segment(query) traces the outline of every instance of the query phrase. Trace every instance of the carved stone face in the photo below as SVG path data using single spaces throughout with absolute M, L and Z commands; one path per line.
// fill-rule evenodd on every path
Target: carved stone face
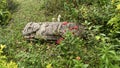
M 25 27 L 22 32 L 24 36 L 27 35 L 28 35 L 37 31 L 40 27 L 41 26 L 37 23 L 31 22 L 29 23 L 25 26 Z

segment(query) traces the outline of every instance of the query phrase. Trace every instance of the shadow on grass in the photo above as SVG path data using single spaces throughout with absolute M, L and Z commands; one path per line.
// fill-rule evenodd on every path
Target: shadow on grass
M 8 10 L 12 13 L 16 12 L 19 5 L 20 5 L 17 1 L 13 0 L 7 0 L 8 7 L 7 5 Z

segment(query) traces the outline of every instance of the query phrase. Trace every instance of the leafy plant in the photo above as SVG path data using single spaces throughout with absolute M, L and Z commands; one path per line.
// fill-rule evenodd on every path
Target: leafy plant
M 115 63 L 120 61 L 118 60 L 120 59 L 119 56 L 117 56 L 116 52 L 113 50 L 112 49 L 113 46 L 109 44 L 105 45 L 105 43 L 103 43 L 101 44 L 102 48 L 100 48 L 100 55 L 99 53 L 100 57 L 100 67 L 109 68 L 111 68 L 117 65 L 118 68 L 120 66 L 116 64 Z M 114 62 L 114 63 L 113 63 L 113 62 Z
M 10 62 L 12 60 L 10 59 L 15 60 L 19 68 L 52 68 L 78 68 L 101 68 L 119 68 L 120 64 L 119 58 L 120 54 L 120 49 L 119 30 L 120 32 L 119 26 L 120 28 L 119 21 L 120 14 L 119 11 L 119 0 L 67 0 L 25 0 L 27 1 L 21 0 L 6 0 L 0 0 L 0 13 L 3 15 L 0 15 L 0 25 L 2 20 L 2 25 L 5 25 L 4 21 L 7 22 L 7 18 L 9 14 L 8 10 L 9 10 L 13 13 L 12 22 L 8 27 L 4 28 L 5 29 L 0 28 L 0 43 L 4 44 L 8 47 L 4 50 L 5 52 L 0 54 L 0 59 L 3 56 L 3 59 L 0 60 L 2 63 L 4 59 L 6 65 L 7 64 L 9 63 L 14 64 Z M 68 31 L 63 37 L 62 42 L 58 45 L 54 44 L 46 43 L 41 44 L 39 41 L 36 43 L 29 43 L 25 40 L 22 38 L 21 31 L 26 23 L 32 21 L 38 22 L 43 21 L 51 21 L 51 18 L 58 15 L 59 14 L 62 16 L 61 21 L 65 21 L 74 22 L 78 23 L 83 24 L 86 29 L 84 35 L 86 36 L 83 38 L 78 38 Z M 15 3 L 11 3 L 12 1 L 17 2 L 21 5 L 18 6 L 17 12 L 12 12 L 9 8 L 13 9 L 17 7 L 17 5 L 12 5 Z M 5 59 L 3 54 L 7 55 Z M 8 5 L 7 7 L 5 6 Z
M 17 68 L 17 64 L 15 62 L 11 61 L 9 63 L 6 61 L 7 57 L 3 55 L 1 54 L 3 54 L 3 50 L 5 47 L 5 45 L 0 45 L 0 68 Z
M 88 64 L 81 63 L 83 62 L 80 60 L 76 60 L 74 59 L 73 61 L 75 65 L 74 64 L 73 68 L 88 68 Z
M 120 10 L 120 5 L 119 7 L 120 3 L 119 5 L 120 1 L 120 0 L 117 1 L 118 0 L 116 0 L 111 3 L 116 5 L 116 9 L 115 7 L 116 11 L 114 14 L 115 14 L 113 18 L 112 16 L 111 18 L 108 22 L 107 24 L 109 24 L 107 25 L 111 27 L 109 35 L 113 37 L 118 37 L 120 34 L 120 12 L 119 14 Z
M 1 0 L 0 3 L 0 25 L 7 25 L 9 20 L 10 20 L 11 16 L 11 14 L 7 9 L 7 1 L 5 0 Z
M 57 46 L 58 50 L 60 50 L 60 54 L 64 56 L 66 58 L 71 59 L 75 57 L 76 56 L 80 55 L 81 50 L 80 52 L 81 46 L 85 45 L 84 44 L 82 40 L 83 39 L 78 38 L 80 37 L 75 37 L 72 33 L 68 31 L 65 35 L 64 38 L 64 39 L 61 44 Z

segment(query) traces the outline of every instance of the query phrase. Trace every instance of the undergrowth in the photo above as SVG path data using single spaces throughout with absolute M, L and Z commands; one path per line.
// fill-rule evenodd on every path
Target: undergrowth
M 90 0 L 62 0 L 56 1 L 58 0 L 10 0 L 10 2 L 9 3 L 7 11 L 9 11 L 12 15 L 9 20 L 9 22 L 6 18 L 5 23 L 7 20 L 7 24 L 4 28 L 0 27 L 0 44 L 5 44 L 6 48 L 3 50 L 8 62 L 12 60 L 12 61 L 16 62 L 15 67 L 17 63 L 18 67 L 19 68 L 119 68 L 120 66 L 120 40 L 119 36 L 120 32 L 120 21 L 119 17 L 120 15 L 119 10 L 120 12 L 120 5 L 119 7 L 120 1 L 118 0 L 94 0 L 96 1 Z M 47 43 L 41 43 L 39 40 L 37 43 L 27 42 L 23 37 L 21 32 L 26 24 L 29 22 L 40 22 L 49 21 L 51 22 L 53 17 L 55 17 L 56 18 L 60 13 L 62 17 L 61 20 L 62 21 L 75 22 L 84 25 L 86 29 L 85 32 L 85 36 L 84 38 L 80 38 L 76 37 L 72 34 L 69 32 L 65 35 L 63 40 L 59 45 Z M 12 2 L 11 6 L 10 4 L 9 4 Z

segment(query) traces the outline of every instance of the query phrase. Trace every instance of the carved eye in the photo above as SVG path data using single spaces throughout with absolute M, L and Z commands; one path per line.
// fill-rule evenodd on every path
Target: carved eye
M 28 27 L 28 29 L 31 29 L 33 27 Z
M 28 27 L 27 32 L 33 32 L 33 28 L 32 27 Z

